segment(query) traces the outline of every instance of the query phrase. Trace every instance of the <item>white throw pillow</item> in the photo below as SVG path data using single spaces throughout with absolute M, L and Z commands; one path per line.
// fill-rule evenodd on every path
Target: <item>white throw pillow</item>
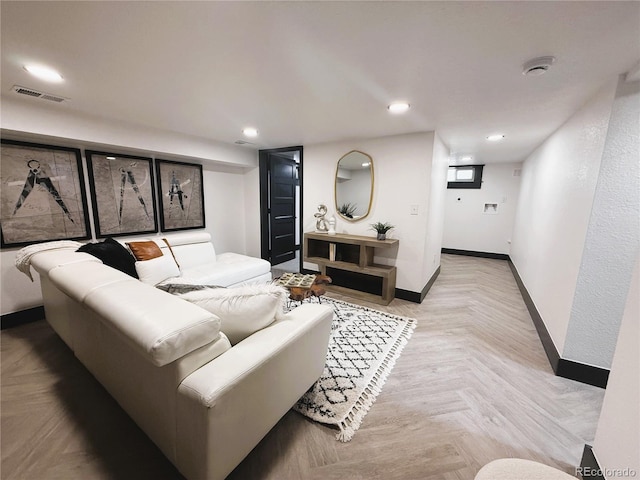
M 180 271 L 172 255 L 168 252 L 164 253 L 162 256 L 148 260 L 140 261 L 135 261 L 135 267 L 140 281 L 147 284 L 156 285 L 170 278 L 180 276 Z
M 199 290 L 180 295 L 180 297 L 203 308 L 221 318 L 221 330 L 229 339 L 233 346 L 257 331 L 264 328 L 282 317 L 284 305 L 288 297 L 288 291 L 282 287 L 270 284 L 224 288 L 218 288 Z

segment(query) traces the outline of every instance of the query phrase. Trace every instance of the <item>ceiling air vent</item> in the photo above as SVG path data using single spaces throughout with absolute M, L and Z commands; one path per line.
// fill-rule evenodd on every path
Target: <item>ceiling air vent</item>
M 52 101 L 58 103 L 64 102 L 68 98 L 61 97 L 56 95 L 50 94 L 33 89 L 28 88 L 16 85 L 14 85 L 12 90 L 18 94 L 30 96 L 36 98 Z
M 51 95 L 47 94 L 43 94 L 40 98 L 44 100 L 48 100 L 53 101 L 59 103 L 65 101 L 65 98 Z
M 242 140 L 238 139 L 240 140 L 237 140 L 233 143 L 240 145 L 254 145 L 253 143 L 246 141 Z

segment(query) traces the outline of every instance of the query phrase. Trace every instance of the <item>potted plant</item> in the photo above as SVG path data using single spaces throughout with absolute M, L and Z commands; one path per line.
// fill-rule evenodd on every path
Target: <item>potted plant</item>
M 354 204 L 348 203 L 344 203 L 339 207 L 338 212 L 342 215 L 348 218 L 352 218 L 355 213 L 356 209 L 356 205 Z
M 396 227 L 391 224 L 386 222 L 377 222 L 372 224 L 371 225 L 372 229 L 374 229 L 377 233 L 377 239 L 380 240 L 385 240 L 386 238 L 386 233 L 390 230 Z

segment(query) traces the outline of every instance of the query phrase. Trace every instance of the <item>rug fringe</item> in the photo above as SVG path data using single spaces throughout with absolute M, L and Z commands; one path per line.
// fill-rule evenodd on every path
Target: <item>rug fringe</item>
M 337 441 L 349 442 L 359 428 L 364 418 L 374 403 L 403 349 L 408 342 L 417 326 L 417 321 L 413 318 L 403 317 L 339 300 L 328 297 L 326 302 L 375 313 L 386 318 L 402 321 L 401 331 L 395 333 L 396 337 L 393 343 L 371 376 L 368 382 L 352 406 L 340 421 L 335 415 L 330 419 L 322 414 L 316 415 L 305 406 L 300 406 L 300 401 L 293 408 L 313 420 L 330 425 L 335 425 L 340 429 L 336 436 Z M 345 326 L 334 329 L 332 324 L 332 336 Z
M 336 439 L 342 442 L 349 442 L 359 428 L 365 416 L 375 402 L 403 349 L 406 345 L 416 327 L 416 323 L 415 319 L 407 319 L 408 321 L 391 348 L 388 352 L 370 381 L 343 420 L 341 420 L 337 425 L 341 431 L 336 435 Z

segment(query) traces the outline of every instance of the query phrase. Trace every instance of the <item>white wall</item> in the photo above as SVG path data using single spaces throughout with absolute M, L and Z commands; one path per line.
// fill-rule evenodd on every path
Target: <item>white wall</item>
M 606 368 L 610 368 L 615 348 L 618 331 L 632 274 L 633 262 L 640 247 L 640 81 L 627 83 L 621 77 L 613 105 L 592 207 L 566 338 L 563 358 Z
M 102 148 L 113 151 L 166 159 L 191 160 L 203 164 L 203 172 L 206 220 L 206 231 L 211 233 L 217 252 L 232 251 L 260 256 L 257 152 L 245 147 L 237 147 L 173 133 L 156 131 L 130 125 L 116 124 L 95 118 L 73 116 L 72 112 L 39 108 L 27 101 L 21 102 L 3 97 L 1 122 L 3 138 L 10 138 L 39 143 L 63 145 L 78 148 Z M 0 314 L 6 314 L 41 305 L 42 301 L 37 273 L 33 283 L 14 267 L 17 248 L 0 251 Z M 83 157 L 83 162 L 86 175 L 86 162 Z
M 423 268 L 425 262 L 432 263 L 432 259 L 425 259 L 426 243 L 434 239 L 428 250 L 440 251 L 441 226 L 432 232 L 427 230 L 434 156 L 434 132 L 423 133 L 305 146 L 304 155 L 304 200 L 303 223 L 304 231 L 313 231 L 318 204 L 325 204 L 328 208 L 327 218 L 335 214 L 334 191 L 334 178 L 337 162 L 346 152 L 356 149 L 372 156 L 375 180 L 372 207 L 369 216 L 359 222 L 349 222 L 337 217 L 336 232 L 372 236 L 376 233 L 370 228 L 370 224 L 379 221 L 392 223 L 397 227 L 388 233 L 388 237 L 400 239 L 398 251 L 380 251 L 380 257 L 376 257 L 376 262 L 398 266 L 396 287 L 419 293 L 429 279 L 428 272 L 433 272 L 439 264 L 432 268 Z M 442 172 L 434 177 L 446 183 L 446 163 L 441 159 L 446 148 L 439 141 L 437 166 Z M 418 215 L 410 215 L 410 205 L 418 205 Z M 315 268 L 315 265 L 305 263 L 305 268 Z
M 65 146 L 76 147 L 98 147 L 102 145 L 114 148 L 120 147 L 124 153 L 160 153 L 176 159 L 194 159 L 218 162 L 240 167 L 257 167 L 257 154 L 254 150 L 183 134 L 147 128 L 123 122 L 114 122 L 100 117 L 76 113 L 67 106 L 59 105 L 49 106 L 36 99 L 17 99 L 10 96 L 2 96 L 2 114 L 0 118 L 0 125 L 3 130 L 18 134 L 37 135 L 50 138 L 48 140 L 62 139 Z
M 246 219 L 250 213 L 245 210 L 246 205 L 244 193 L 245 187 L 245 175 L 241 173 L 218 172 L 205 168 L 203 172 L 204 182 L 206 225 L 205 230 L 210 233 L 217 253 L 229 252 L 246 253 L 247 249 L 246 234 Z
M 448 147 L 444 144 L 439 136 L 435 132 L 433 146 L 433 151 L 429 197 L 428 213 L 425 245 L 422 278 L 428 281 L 432 276 L 440 265 L 441 250 L 443 245 L 444 226 L 445 218 L 445 198 L 447 179 L 448 162 L 450 153 Z
M 610 470 L 627 468 L 635 470 L 635 479 L 640 475 L 640 356 L 638 346 L 640 335 L 639 319 L 640 315 L 640 262 L 636 259 L 634 272 L 619 333 L 617 345 L 614 356 L 593 446 L 593 452 L 601 468 Z M 609 478 L 622 478 L 622 475 L 606 477 Z
M 261 256 L 261 250 L 260 211 L 259 173 L 258 167 L 246 171 L 243 177 L 244 179 L 245 231 L 246 244 L 245 247 L 245 254 L 260 258 Z M 230 217 L 226 219 L 235 225 L 235 220 Z
M 613 79 L 605 86 L 537 149 L 524 162 L 510 257 L 544 321 L 558 352 L 563 351 L 588 224 L 613 100 L 618 79 Z
M 453 249 L 505 254 L 509 254 L 511 240 L 520 188 L 521 176 L 514 176 L 514 171 L 522 169 L 522 163 L 497 163 L 484 165 L 481 189 L 446 189 L 445 212 L 443 247 Z M 485 203 L 498 203 L 497 214 L 488 214 L 483 212 Z

